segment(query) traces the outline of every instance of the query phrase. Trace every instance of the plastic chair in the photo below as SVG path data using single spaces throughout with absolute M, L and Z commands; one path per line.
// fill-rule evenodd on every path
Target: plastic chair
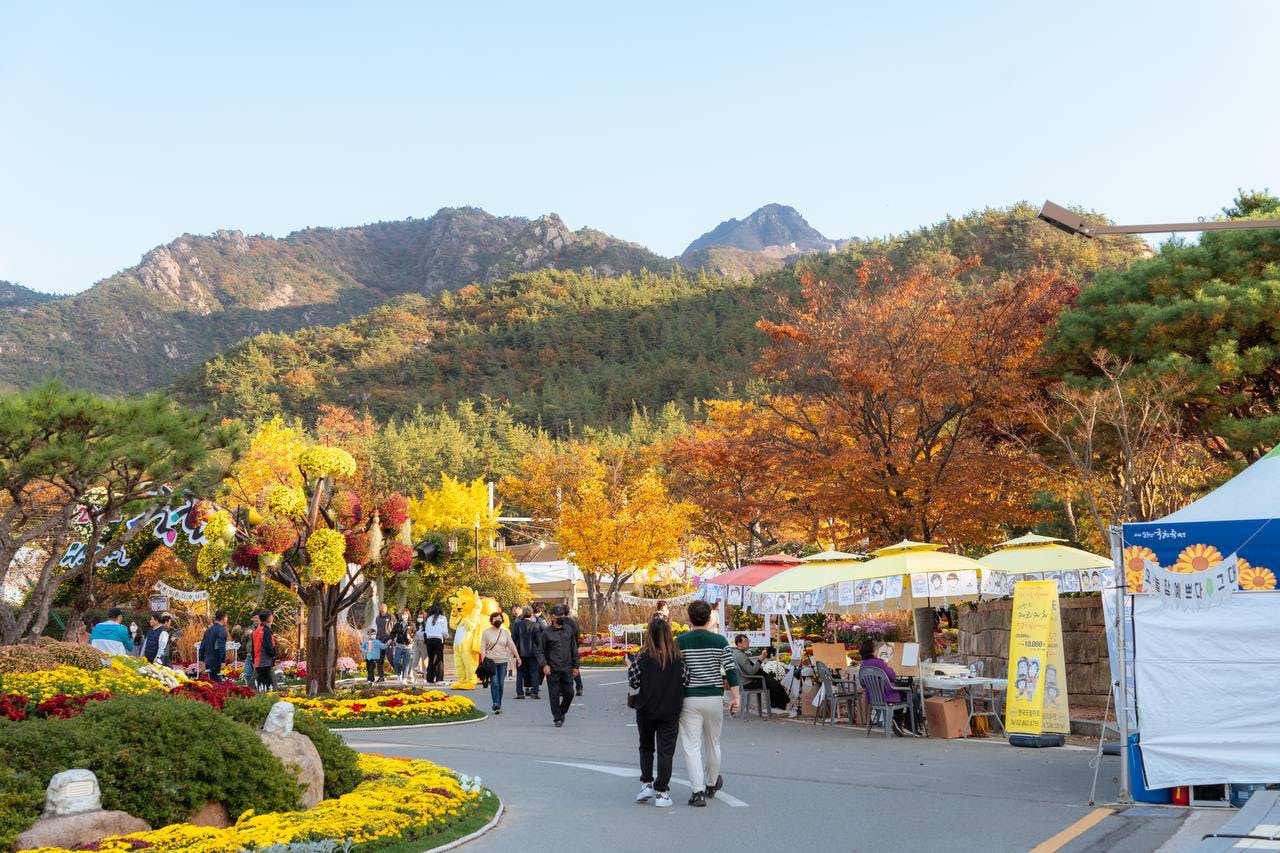
M 852 692 L 840 691 L 836 689 L 830 668 L 820 661 L 815 664 L 817 674 L 822 687 L 823 695 L 822 704 L 826 706 L 826 719 L 822 719 L 821 704 L 814 720 L 815 726 L 821 719 L 824 724 L 828 723 L 837 724 L 837 709 L 840 704 L 844 704 L 849 722 L 851 726 L 856 724 L 856 708 L 858 697 L 857 684 L 852 684 Z
M 860 668 L 859 681 L 867 697 L 868 705 L 868 717 L 866 733 L 868 737 L 873 726 L 874 712 L 880 710 L 886 737 L 892 736 L 891 727 L 894 712 L 900 709 L 906 709 L 909 714 L 911 729 L 916 729 L 914 704 L 910 701 L 891 702 L 887 700 L 887 692 L 894 688 L 886 674 L 879 669 L 865 666 Z
M 747 719 L 752 698 L 757 699 L 758 714 L 761 718 L 765 717 L 770 699 L 769 691 L 762 676 L 751 677 L 759 681 L 760 686 L 750 688 L 746 687 L 749 677 L 744 674 L 740 667 L 737 667 L 740 685 L 741 705 L 738 715 L 740 719 Z

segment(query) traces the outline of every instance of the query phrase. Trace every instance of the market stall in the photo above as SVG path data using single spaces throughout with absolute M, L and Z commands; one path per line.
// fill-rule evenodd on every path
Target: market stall
M 1011 595 L 1014 584 L 1020 580 L 1052 580 L 1056 582 L 1061 593 L 1102 591 L 1111 588 L 1114 574 L 1113 563 L 1111 559 L 1063 544 L 1065 540 L 1031 533 L 995 545 L 996 550 L 977 560 L 987 570 L 983 575 L 982 593 L 997 596 Z
M 1212 493 L 1159 521 L 1123 525 L 1121 546 L 1132 615 L 1133 663 L 1141 753 L 1148 789 L 1188 785 L 1260 784 L 1280 782 L 1280 703 L 1275 702 L 1275 685 L 1280 679 L 1280 646 L 1275 641 L 1280 602 L 1274 566 L 1280 565 L 1280 447 Z

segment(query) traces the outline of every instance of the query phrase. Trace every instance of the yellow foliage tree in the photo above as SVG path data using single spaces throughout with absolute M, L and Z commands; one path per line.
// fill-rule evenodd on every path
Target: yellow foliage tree
M 229 508 L 247 507 L 252 508 L 260 504 L 272 487 L 279 486 L 296 489 L 303 485 L 303 476 L 298 464 L 298 457 L 311 443 L 300 427 L 287 425 L 278 415 L 260 427 L 253 437 L 247 450 L 235 464 L 224 481 L 225 493 L 220 502 Z
M 430 533 L 454 534 L 465 530 L 473 531 L 478 523 L 482 534 L 487 536 L 497 530 L 500 509 L 496 504 L 492 510 L 489 506 L 488 489 L 483 478 L 478 478 L 468 483 L 442 472 L 439 488 L 425 488 L 420 498 L 411 498 L 409 502 L 409 513 L 413 526 L 413 536 L 419 538 Z

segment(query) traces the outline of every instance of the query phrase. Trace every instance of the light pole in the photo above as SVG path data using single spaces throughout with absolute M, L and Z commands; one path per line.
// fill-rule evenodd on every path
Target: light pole
M 1085 221 L 1082 215 L 1047 200 L 1039 212 L 1038 218 L 1067 233 L 1089 238 L 1106 235 L 1181 232 L 1192 232 L 1280 228 L 1280 219 L 1248 219 L 1186 223 L 1164 223 L 1129 225 L 1093 225 Z

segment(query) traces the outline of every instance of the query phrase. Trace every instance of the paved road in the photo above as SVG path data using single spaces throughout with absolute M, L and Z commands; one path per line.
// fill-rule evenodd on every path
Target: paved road
M 632 802 L 639 787 L 634 713 L 626 709 L 623 670 L 586 670 L 586 696 L 575 701 L 564 729 L 554 729 L 546 702 L 515 701 L 509 687 L 503 714 L 474 724 L 415 730 L 348 733 L 347 740 L 358 749 L 427 759 L 480 777 L 504 799 L 507 811 L 499 827 L 467 848 L 473 852 L 522 851 L 544 846 L 550 836 L 562 838 L 571 850 L 650 853 L 676 845 L 687 851 L 720 851 L 728 848 L 845 851 L 931 851 L 955 847 L 986 851 L 1027 850 L 1094 812 L 1087 804 L 1092 775 L 1090 751 L 1015 749 L 998 740 L 884 739 L 882 735 L 784 720 L 726 719 L 723 743 L 725 788 L 705 810 L 686 807 L 688 789 L 679 748 L 673 785 L 674 809 L 662 810 Z M 1072 851 L 1154 851 L 1177 831 L 1184 818 L 1140 813 L 1108 817 L 1063 848 Z M 1099 803 L 1114 798 L 1118 759 L 1106 757 L 1102 768 Z M 472 697 L 487 708 L 488 693 L 475 690 Z

